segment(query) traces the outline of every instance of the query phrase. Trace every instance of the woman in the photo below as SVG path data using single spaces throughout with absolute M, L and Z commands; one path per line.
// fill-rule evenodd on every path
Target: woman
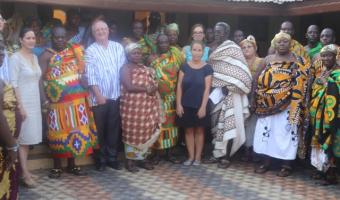
M 40 143 L 42 140 L 42 122 L 40 98 L 39 87 L 40 89 L 39 81 L 41 76 L 41 72 L 36 55 L 32 52 L 36 42 L 34 31 L 29 28 L 24 28 L 20 31 L 19 38 L 20 36 L 21 49 L 10 57 L 11 84 L 15 88 L 15 92 L 18 102 L 19 109 L 23 120 L 22 126 L 18 140 L 20 146 L 19 151 L 19 155 L 23 178 L 23 183 L 29 187 L 34 187 L 35 185 L 34 177 L 28 169 L 27 162 L 27 158 L 29 150 L 29 145 L 34 145 Z
M 189 157 L 183 164 L 187 166 L 190 165 L 200 165 L 202 152 L 204 144 L 204 128 L 210 125 L 209 112 L 207 112 L 207 106 L 211 85 L 213 71 L 210 65 L 201 60 L 204 48 L 204 44 L 200 41 L 192 41 L 191 48 L 192 60 L 182 65 L 178 78 L 176 98 L 176 112 L 178 116 L 176 121 L 178 126 L 185 128 L 185 139 Z
M 16 128 L 16 117 L 15 112 L 17 107 L 17 103 L 14 92 L 13 88 L 0 79 L 0 125 L 1 123 L 0 130 L 0 183 L 1 187 L 0 192 L 0 199 L 18 199 L 18 176 L 17 171 L 18 167 L 17 158 L 18 145 L 15 136 Z M 5 49 L 4 44 L 0 44 L 1 49 Z M 4 50 L 0 50 L 0 55 L 4 54 Z M 0 59 L 0 66 L 2 66 L 2 62 Z
M 304 100 L 307 84 L 307 73 L 306 75 L 303 59 L 290 52 L 290 48 L 291 36 L 280 31 L 273 39 L 275 46 L 276 54 L 268 56 L 264 59 L 260 75 L 255 86 L 256 95 L 255 112 L 259 117 L 256 125 L 254 139 L 254 151 L 260 154 L 264 154 L 264 163 L 255 170 L 256 173 L 264 173 L 269 170 L 271 162 L 271 158 L 276 158 L 282 160 L 281 170 L 277 174 L 277 176 L 284 177 L 289 176 L 292 172 L 291 161 L 296 158 L 299 139 L 299 130 L 302 124 L 302 117 L 304 113 Z
M 340 84 L 340 68 L 336 61 L 336 57 L 338 53 L 338 46 L 331 44 L 322 48 L 320 54 L 323 66 L 326 68 L 314 82 L 312 88 L 312 92 L 310 112 L 312 129 L 312 140 L 311 163 L 320 172 L 313 177 L 316 179 L 323 178 L 320 184 L 324 185 L 337 184 L 336 171 L 336 161 L 339 162 L 340 154 L 340 123 L 339 118 Z
M 246 59 L 249 68 L 253 78 L 253 80 L 257 80 L 257 78 L 255 77 L 258 67 L 262 61 L 262 59 L 257 56 L 257 46 L 255 38 L 251 35 L 250 34 L 247 38 L 240 42 L 240 46 Z M 256 116 L 253 112 L 252 114 L 247 120 L 245 124 L 246 139 L 245 148 L 245 153 L 243 157 L 241 159 L 244 161 L 249 161 L 251 158 L 251 148 L 253 144 L 253 139 L 257 118 Z M 254 100 L 252 95 L 248 95 L 249 102 L 251 102 Z M 252 105 L 252 103 L 249 104 Z
M 181 48 L 179 44 L 178 43 L 179 32 L 179 28 L 177 24 L 176 23 L 172 23 L 166 26 L 166 35 L 168 36 L 170 45 L 171 46 L 178 48 L 180 51 L 181 49 Z
M 136 43 L 130 43 L 125 48 L 128 60 L 121 70 L 122 84 L 121 90 L 120 109 L 122 120 L 123 140 L 125 148 L 125 155 L 127 160 L 126 169 L 132 173 L 140 171 L 136 167 L 136 161 L 143 168 L 150 170 L 154 169 L 151 163 L 147 162 L 146 158 L 149 153 L 149 149 L 159 137 L 161 122 L 161 108 L 159 95 L 157 95 L 158 84 L 155 78 L 155 74 L 153 69 L 147 67 L 142 64 L 142 51 L 140 45 Z
M 170 149 L 176 145 L 178 138 L 178 130 L 175 124 L 175 115 L 176 117 L 175 103 L 176 97 L 175 90 L 177 83 L 177 75 L 180 67 L 184 60 L 184 59 L 181 53 L 178 49 L 174 47 L 170 47 L 168 36 L 161 34 L 157 38 L 158 54 L 149 56 L 149 61 L 152 61 L 150 65 L 156 72 L 156 78 L 159 84 L 158 86 L 158 90 L 160 94 L 162 102 L 162 106 L 165 111 L 165 121 L 161 127 L 159 139 L 155 142 L 154 148 L 158 150 L 165 150 L 166 158 L 170 161 L 176 163 L 180 163 L 170 154 Z M 158 163 L 159 159 L 159 151 L 156 157 L 155 163 Z
M 205 42 L 205 37 L 204 26 L 201 24 L 196 24 L 192 27 L 191 32 L 191 40 L 194 41 L 198 41 Z M 192 60 L 192 57 L 190 45 L 186 45 L 188 46 L 183 47 L 183 52 L 185 56 L 186 62 L 188 62 Z M 206 46 L 204 49 L 203 54 L 201 60 L 205 62 L 207 62 L 209 58 L 209 51 L 210 51 L 209 47 Z

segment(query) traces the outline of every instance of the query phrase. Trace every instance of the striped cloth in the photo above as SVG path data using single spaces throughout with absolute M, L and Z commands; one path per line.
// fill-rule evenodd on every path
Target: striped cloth
M 249 115 L 247 94 L 250 92 L 252 80 L 251 74 L 241 48 L 235 43 L 233 41 L 227 40 L 218 47 L 209 57 L 209 61 L 214 71 L 212 85 L 213 88 L 223 88 L 225 87 L 229 90 L 228 95 L 224 96 L 223 100 L 215 105 L 211 112 L 212 126 L 212 133 L 214 137 L 215 146 L 213 153 L 214 157 L 218 158 L 226 155 L 227 146 L 230 139 L 233 139 L 233 142 L 230 155 L 233 155 L 241 146 L 245 141 L 244 121 Z
M 6 51 L 4 53 L 4 59 L 2 64 L 0 68 L 0 79 L 1 79 L 7 83 L 10 83 L 10 74 L 9 70 L 8 55 Z
M 87 48 L 85 53 L 86 71 L 86 75 L 88 79 L 88 84 L 91 86 L 97 86 L 103 96 L 109 99 L 115 100 L 119 98 L 120 94 L 120 77 L 119 73 L 120 69 L 126 61 L 125 53 L 123 47 L 118 42 L 109 41 L 107 48 L 105 48 L 97 43 L 94 43 Z M 91 94 L 92 102 L 92 106 L 96 105 L 95 98 L 93 94 Z

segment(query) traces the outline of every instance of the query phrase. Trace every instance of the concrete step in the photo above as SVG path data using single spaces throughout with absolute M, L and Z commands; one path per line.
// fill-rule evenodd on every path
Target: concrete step
M 51 152 L 47 145 L 43 144 L 39 144 L 41 145 L 36 145 L 30 150 L 28 158 L 28 167 L 30 170 L 43 169 L 48 169 L 53 167 L 53 160 L 51 154 Z M 80 166 L 85 165 L 90 165 L 94 163 L 92 156 L 88 157 L 77 158 L 76 160 L 76 164 Z M 67 163 L 66 159 L 62 159 L 62 163 L 63 167 L 66 167 Z

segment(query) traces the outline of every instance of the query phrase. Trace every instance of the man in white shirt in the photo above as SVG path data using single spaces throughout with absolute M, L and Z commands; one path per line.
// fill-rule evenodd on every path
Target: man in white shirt
M 122 169 L 117 159 L 119 141 L 120 129 L 119 102 L 120 92 L 120 78 L 119 73 L 120 69 L 126 61 L 125 53 L 123 48 L 119 43 L 109 40 L 109 29 L 107 24 L 101 20 L 97 20 L 92 25 L 92 32 L 96 42 L 91 45 L 87 48 L 85 53 L 86 73 L 90 89 L 93 106 L 93 111 L 98 133 L 98 140 L 100 148 L 96 155 L 96 166 L 99 171 L 103 171 L 106 165 L 114 169 Z

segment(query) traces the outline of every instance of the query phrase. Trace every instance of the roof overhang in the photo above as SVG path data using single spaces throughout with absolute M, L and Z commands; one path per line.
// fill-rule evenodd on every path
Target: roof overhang
M 147 11 L 149 10 L 167 12 L 198 13 L 228 14 L 243 15 L 275 16 L 293 16 L 300 15 L 317 14 L 327 12 L 333 12 L 340 11 L 340 0 L 311 0 L 300 2 L 301 1 L 279 4 L 275 3 L 243 2 L 235 2 L 235 0 L 230 1 L 222 0 L 0 0 L 0 2 L 14 2 L 27 3 L 44 4 L 64 6 L 86 7 L 89 8 L 108 9 L 137 11 Z

